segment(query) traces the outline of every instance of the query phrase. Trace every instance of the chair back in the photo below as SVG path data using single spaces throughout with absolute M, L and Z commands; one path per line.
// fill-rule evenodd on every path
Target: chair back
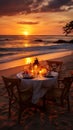
M 49 66 L 51 69 L 52 70 L 59 72 L 61 71 L 62 66 L 63 62 L 61 61 L 51 60 L 47 60 L 47 62 Z
M 32 99 L 32 95 L 33 91 L 32 88 L 27 88 L 22 91 L 20 86 L 21 80 L 22 79 L 14 78 L 9 78 L 2 76 L 5 86 L 7 90 L 9 99 L 11 99 L 12 101 L 13 98 L 17 100 L 16 101 L 20 104 L 24 101 L 25 101 L 29 99 L 30 101 Z M 23 101 L 23 99 L 24 99 L 24 100 Z
M 12 99 L 14 96 L 16 98 L 15 94 L 16 88 L 18 89 L 20 87 L 18 87 L 20 84 L 20 79 L 7 78 L 7 77 L 2 76 L 2 78 L 4 82 L 6 90 L 7 90 L 9 99 Z
M 64 85 L 64 87 L 62 91 L 61 98 L 61 100 L 67 99 L 69 96 L 69 94 L 72 82 L 73 82 L 73 77 L 65 77 L 62 81 Z
M 2 76 L 2 78 L 3 80 L 8 93 L 9 103 L 9 118 L 11 115 L 11 111 L 12 105 L 14 105 L 15 103 L 16 109 L 18 108 L 18 123 L 20 123 L 21 117 L 22 111 L 23 113 L 24 108 L 26 108 L 33 103 L 31 102 L 32 98 L 32 91 L 33 93 L 32 88 L 23 89 L 25 90 L 23 92 L 21 89 L 21 85 L 20 87 L 21 79 L 15 78 L 9 78 Z M 18 107 L 17 106 L 18 103 Z

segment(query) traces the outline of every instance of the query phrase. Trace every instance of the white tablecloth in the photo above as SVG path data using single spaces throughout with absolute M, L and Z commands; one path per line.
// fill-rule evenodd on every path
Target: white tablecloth
M 22 73 L 23 72 L 19 73 L 18 72 L 17 77 L 21 79 L 21 89 L 25 89 L 27 87 L 33 87 L 33 92 L 32 101 L 35 105 L 37 103 L 40 98 L 44 96 L 47 91 L 48 90 L 49 90 L 56 86 L 57 84 L 57 76 L 52 78 L 39 77 L 31 79 L 23 79 Z

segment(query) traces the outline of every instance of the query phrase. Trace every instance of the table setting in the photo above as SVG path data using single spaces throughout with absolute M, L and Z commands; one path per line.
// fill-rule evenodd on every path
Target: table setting
M 39 78 L 37 77 L 42 78 L 40 77 L 48 78 L 52 78 L 58 76 L 58 73 L 54 71 L 53 71 L 49 68 L 50 67 L 46 65 L 48 64 L 45 65 L 39 62 L 37 58 L 33 61 L 35 62 L 31 64 L 30 63 L 28 67 L 24 67 L 23 71 L 20 73 L 22 74 L 21 78 L 26 79 L 28 79 Z
M 26 89 L 26 87 L 33 87 L 33 92 L 32 101 L 33 103 L 37 103 L 40 98 L 44 96 L 47 91 L 53 88 L 57 85 L 57 81 L 58 73 L 56 72 L 50 71 L 48 67 L 46 66 L 48 65 L 44 66 L 38 62 L 38 60 L 36 59 L 33 64 L 29 64 L 29 65 L 30 66 L 25 68 L 24 66 L 24 70 L 16 75 L 17 77 L 21 79 L 21 89 Z M 42 87 L 43 86 L 45 87 Z

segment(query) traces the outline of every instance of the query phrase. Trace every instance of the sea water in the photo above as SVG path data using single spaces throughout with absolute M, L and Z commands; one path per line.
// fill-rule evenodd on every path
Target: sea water
M 56 35 L 34 35 L 30 36 L 18 35 L 0 35 L 0 67 L 1 65 L 0 70 L 2 67 L 2 65 L 19 60 L 25 58 L 32 57 L 36 57 L 49 54 L 50 56 L 57 53 L 57 54 L 71 51 L 72 53 L 73 49 L 73 43 L 55 43 L 55 41 L 59 40 L 63 40 L 68 41 L 72 40 L 72 36 Z

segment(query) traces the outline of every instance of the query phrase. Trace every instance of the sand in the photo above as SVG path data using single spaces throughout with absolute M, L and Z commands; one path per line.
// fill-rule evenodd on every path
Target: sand
M 72 66 L 73 62 L 73 56 L 71 52 L 69 55 L 65 56 L 62 54 L 62 56 L 63 57 L 59 57 L 59 54 L 58 55 L 59 58 L 56 58 L 51 57 L 51 59 L 49 58 L 51 60 L 56 59 L 54 60 L 59 60 L 63 61 L 63 69 L 61 70 L 65 71 L 65 69 L 67 73 L 70 68 L 70 70 L 73 69 L 72 67 L 73 65 Z M 20 72 L 21 71 L 23 71 L 24 67 L 24 65 L 23 64 L 15 67 L 13 67 L 1 70 L 0 71 L 0 79 L 1 81 L 1 76 L 13 76 Z M 47 60 L 49 56 L 46 54 L 44 57 L 44 55 L 39 57 L 39 61 L 41 58 L 43 60 Z M 21 60 L 18 62 L 15 63 L 20 63 L 22 61 L 23 62 L 23 60 Z M 9 64 L 14 64 L 15 62 L 16 61 L 12 62 Z M 55 55 L 55 57 L 56 57 L 56 56 Z M 6 65 L 7 67 L 7 64 Z
M 48 108 L 46 112 L 43 112 L 39 110 L 35 113 L 32 111 L 31 110 L 27 111 L 27 110 L 24 112 L 22 120 L 20 125 L 17 124 L 17 115 L 16 111 L 13 111 L 12 117 L 9 120 L 8 118 L 8 114 L 7 116 L 8 110 L 8 101 L 6 91 L 4 87 L 4 85 L 1 77 L 2 75 L 11 77 L 15 77 L 18 72 L 22 71 L 24 66 L 22 66 L 24 65 L 8 69 L 2 70 L 0 70 L 0 130 L 17 130 L 15 129 L 22 130 L 73 130 L 73 86 L 71 89 L 70 102 L 71 106 L 71 110 L 69 113 L 66 108 L 67 107 L 61 108 L 60 106 L 56 106 L 55 104 L 50 102 L 47 107 Z M 66 56 L 59 58 L 55 58 L 58 60 L 64 61 L 63 62 L 62 71 L 61 76 L 62 78 L 66 76 L 70 76 L 71 74 L 71 70 L 73 70 L 73 55 L 68 55 L 70 56 Z

